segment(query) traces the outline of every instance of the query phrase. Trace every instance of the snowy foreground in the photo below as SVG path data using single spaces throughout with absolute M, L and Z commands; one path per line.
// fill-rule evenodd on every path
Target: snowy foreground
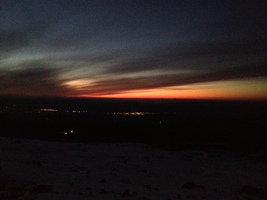
M 239 153 L 204 151 L 183 151 L 177 152 L 154 148 L 148 145 L 128 143 L 118 144 L 87 144 L 14 139 L 0 137 L 0 173 L 5 181 L 8 176 L 17 181 L 10 184 L 23 184 L 25 190 L 31 193 L 32 198 L 38 200 L 62 200 L 107 199 L 135 199 L 146 200 L 197 199 L 248 200 L 267 199 L 267 153 L 247 154 Z

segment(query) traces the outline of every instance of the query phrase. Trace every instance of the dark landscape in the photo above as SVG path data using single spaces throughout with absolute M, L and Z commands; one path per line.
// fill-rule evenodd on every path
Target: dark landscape
M 65 141 L 92 143 L 120 143 L 129 142 L 144 143 L 178 150 L 186 148 L 218 148 L 247 151 L 262 150 L 266 149 L 267 135 L 267 106 L 266 102 L 252 101 L 229 101 L 187 100 L 162 100 L 106 99 L 52 98 L 23 98 L 3 97 L 0 101 L 1 135 L 13 137 Z
M 75 200 L 95 199 L 100 200 L 110 199 L 155 200 L 183 200 L 190 199 L 201 200 L 205 199 L 210 200 L 218 199 L 227 200 L 265 200 L 267 196 L 266 180 L 266 155 L 267 130 L 265 122 L 267 118 L 266 102 L 223 101 L 162 100 L 106 99 L 50 98 L 25 98 L 3 97 L 0 101 L 0 144 L 1 148 L 0 153 L 0 199 L 11 200 Z

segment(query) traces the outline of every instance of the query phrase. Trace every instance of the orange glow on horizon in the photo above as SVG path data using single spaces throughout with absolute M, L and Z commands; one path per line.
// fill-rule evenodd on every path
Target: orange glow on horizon
M 151 99 L 178 99 L 213 100 L 267 100 L 267 89 L 264 82 L 258 82 L 254 80 L 253 82 L 235 81 L 231 81 L 217 82 L 209 85 L 205 84 L 198 84 L 187 86 L 165 88 L 127 91 L 115 94 L 104 94 L 95 95 L 87 94 L 79 95 L 76 97 L 95 98 L 114 98 Z
M 76 97 L 95 98 L 115 98 L 136 99 L 189 99 L 202 100 L 200 99 L 207 100 L 260 100 L 267 100 L 267 94 L 251 94 L 239 93 L 223 91 L 215 91 L 211 92 L 203 91 L 188 91 L 176 93 L 165 91 L 161 92 L 159 89 L 159 91 L 151 92 L 138 91 L 121 93 L 116 94 L 104 95 L 79 95 Z

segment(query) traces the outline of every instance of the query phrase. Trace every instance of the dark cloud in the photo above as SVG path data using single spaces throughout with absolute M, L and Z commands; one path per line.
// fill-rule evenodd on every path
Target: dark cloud
M 25 47 L 29 47 L 34 41 L 35 40 L 39 40 L 43 35 L 48 25 L 48 23 L 41 21 L 37 23 L 31 23 L 24 26 L 19 27 L 15 28 L 1 29 L 0 27 L 0 53 L 3 53 L 8 52 L 14 50 L 18 50 Z
M 38 67 L 40 68 L 25 68 L 18 70 L 8 70 L 4 69 L 0 70 L 0 95 L 15 95 L 36 96 L 65 96 L 70 95 L 72 91 L 64 86 L 62 81 L 58 79 L 58 72 L 50 68 Z
M 0 30 L 0 51 L 1 53 L 5 51 L 9 51 L 11 50 L 20 48 L 28 45 L 28 39 L 29 41 L 28 35 L 21 30 L 14 30 L 8 29 L 10 30 Z
M 197 44 L 179 44 L 152 50 L 140 58 L 130 59 L 126 60 L 120 64 L 112 66 L 106 70 L 106 74 L 125 74 L 134 72 L 138 72 L 154 70 L 160 70 L 164 71 L 173 70 L 201 70 L 204 72 L 216 69 L 221 70 L 221 68 L 238 67 L 244 63 L 250 62 L 253 64 L 259 62 L 267 63 L 267 40 L 262 40 L 260 41 L 244 41 L 217 43 L 219 42 L 205 44 L 201 43 Z

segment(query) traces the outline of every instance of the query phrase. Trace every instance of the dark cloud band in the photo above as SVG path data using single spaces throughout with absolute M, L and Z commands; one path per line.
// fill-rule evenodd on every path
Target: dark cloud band
M 37 96 L 67 96 L 71 94 L 71 90 L 63 86 L 63 82 L 57 78 L 57 71 L 50 68 L 28 68 L 20 70 L 0 70 L 0 95 L 14 95 Z

